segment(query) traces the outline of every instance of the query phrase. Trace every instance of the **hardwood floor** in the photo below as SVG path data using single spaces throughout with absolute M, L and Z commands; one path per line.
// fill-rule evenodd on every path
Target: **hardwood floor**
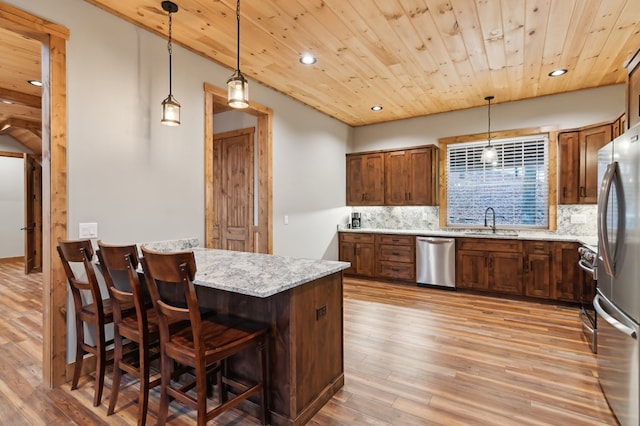
M 316 425 L 617 425 L 598 386 L 595 359 L 582 339 L 576 309 L 395 284 L 345 279 L 344 297 L 345 385 L 308 424 Z M 10 425 L 135 424 L 137 411 L 137 381 L 125 381 L 114 416 L 106 417 L 111 375 L 108 371 L 103 404 L 92 408 L 93 385 L 90 376 L 83 379 L 78 390 L 71 392 L 68 384 L 52 391 L 42 386 L 42 287 L 40 274 L 24 276 L 22 262 L 0 262 L 0 423 Z M 258 424 L 257 420 L 232 410 L 209 424 L 232 425 Z M 194 424 L 195 414 L 172 403 L 170 407 L 170 425 Z M 151 391 L 148 424 L 155 424 L 159 396 L 158 389 Z

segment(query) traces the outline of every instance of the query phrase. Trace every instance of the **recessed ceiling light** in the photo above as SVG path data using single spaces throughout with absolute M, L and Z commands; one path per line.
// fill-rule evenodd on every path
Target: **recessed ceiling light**
M 302 54 L 299 58 L 299 62 L 305 65 L 312 65 L 316 63 L 317 62 L 317 58 L 311 54 L 309 53 L 304 53 L 306 54 Z
M 40 81 L 36 80 L 28 80 L 28 83 L 35 86 L 40 87 L 44 86 L 42 85 L 44 84 Z
M 5 104 L 12 105 L 10 104 L 14 104 L 15 103 L 9 100 L 3 99 L 0 101 Z
M 555 77 L 563 75 L 567 73 L 567 69 L 558 69 L 551 71 L 548 75 L 552 77 Z
M 384 108 L 380 105 L 375 105 L 371 107 L 371 110 L 374 111 L 380 111 Z

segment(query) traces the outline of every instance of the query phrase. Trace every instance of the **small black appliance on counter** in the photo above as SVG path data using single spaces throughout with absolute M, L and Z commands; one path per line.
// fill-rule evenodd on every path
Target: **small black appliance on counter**
M 353 212 L 351 215 L 351 228 L 353 229 L 357 229 L 361 228 L 361 213 Z

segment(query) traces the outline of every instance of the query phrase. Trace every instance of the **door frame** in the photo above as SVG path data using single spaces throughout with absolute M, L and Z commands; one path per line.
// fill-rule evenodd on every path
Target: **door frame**
M 271 254 L 273 250 L 272 219 L 272 124 L 273 112 L 270 108 L 251 101 L 249 107 L 240 111 L 257 116 L 257 151 L 258 173 L 257 178 L 258 202 L 257 208 L 258 214 L 258 224 L 254 229 L 254 248 L 255 252 Z M 213 167 L 214 123 L 213 116 L 223 105 L 225 111 L 229 109 L 226 105 L 227 99 L 226 91 L 208 83 L 204 83 L 205 101 L 204 116 L 205 130 L 204 152 L 205 226 L 205 247 L 213 247 L 214 233 Z
M 66 238 L 67 232 L 67 160 L 66 156 L 67 136 L 66 61 L 66 43 L 69 38 L 69 29 L 45 20 L 7 4 L 0 2 L 0 27 L 39 41 L 42 45 L 42 153 L 43 251 L 43 383 L 50 388 L 66 383 L 66 279 L 60 262 L 53 258 L 58 240 Z

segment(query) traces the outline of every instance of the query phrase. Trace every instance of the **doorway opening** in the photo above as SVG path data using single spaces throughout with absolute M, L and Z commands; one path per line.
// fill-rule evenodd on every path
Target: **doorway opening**
M 0 28 L 40 42 L 41 48 L 42 113 L 41 117 L 42 179 L 42 245 L 43 295 L 43 381 L 46 386 L 55 387 L 66 382 L 66 317 L 64 313 L 66 305 L 66 280 L 61 263 L 52 257 L 58 240 L 66 238 L 67 230 L 67 171 L 66 150 L 67 140 L 66 59 L 66 42 L 69 37 L 69 31 L 64 27 L 50 22 L 4 3 L 0 3 Z
M 249 155 L 256 160 L 255 169 L 252 162 L 251 166 L 255 172 L 255 187 L 252 182 L 250 187 L 255 188 L 256 194 L 250 195 L 254 201 L 251 207 L 255 209 L 251 214 L 251 225 L 241 231 L 250 233 L 245 239 L 250 242 L 250 251 L 261 253 L 272 253 L 273 248 L 272 225 L 272 120 L 273 111 L 269 108 L 250 101 L 249 107 L 241 112 L 256 116 L 255 140 L 256 152 Z M 205 97 L 205 246 L 211 248 L 220 247 L 220 237 L 219 214 L 224 208 L 226 200 L 221 199 L 221 189 L 215 187 L 214 182 L 222 182 L 221 176 L 222 170 L 216 170 L 214 137 L 246 137 L 241 130 L 234 135 L 230 134 L 216 135 L 214 127 L 214 115 L 231 109 L 226 105 L 226 91 L 206 83 L 204 84 Z M 233 241 L 234 226 L 228 226 L 228 235 L 233 246 L 239 248 L 244 245 Z M 239 146 L 237 139 L 233 144 L 234 149 Z M 222 163 L 218 162 L 218 169 Z

